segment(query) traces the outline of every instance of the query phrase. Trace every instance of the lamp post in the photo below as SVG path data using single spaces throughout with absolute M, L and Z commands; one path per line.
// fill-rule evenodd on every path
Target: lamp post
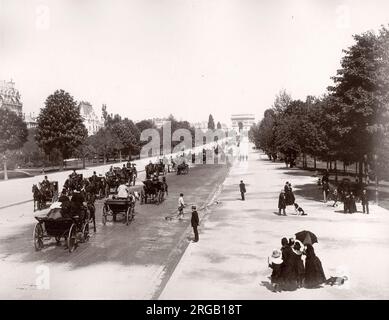
M 377 163 L 378 155 L 376 154 L 374 154 L 375 168 L 375 197 L 376 205 L 378 205 L 378 172 Z

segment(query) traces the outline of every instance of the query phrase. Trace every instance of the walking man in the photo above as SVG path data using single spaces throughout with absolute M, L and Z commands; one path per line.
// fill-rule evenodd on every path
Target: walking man
M 283 215 L 286 216 L 286 210 L 285 212 L 286 206 L 286 200 L 285 191 L 286 190 L 282 189 L 280 194 L 279 196 L 278 207 L 279 211 L 279 215 L 281 215 L 281 208 L 283 211 Z
M 180 193 L 180 196 L 178 200 L 178 216 L 176 216 L 180 219 L 182 219 L 184 216 L 183 210 L 185 206 L 184 197 L 183 199 L 184 194 L 182 193 Z
M 363 213 L 365 213 L 369 214 L 369 201 L 368 196 L 366 190 L 367 189 L 363 189 L 361 197 L 362 206 L 363 210 Z
M 199 218 L 196 206 L 193 205 L 192 208 L 192 212 L 191 223 L 193 230 L 195 238 L 194 238 L 193 242 L 198 242 L 199 240 L 198 230 L 199 222 Z
M 240 190 L 242 201 L 246 200 L 245 199 L 245 195 L 246 191 L 245 184 L 244 185 L 243 180 L 241 180 L 240 183 Z

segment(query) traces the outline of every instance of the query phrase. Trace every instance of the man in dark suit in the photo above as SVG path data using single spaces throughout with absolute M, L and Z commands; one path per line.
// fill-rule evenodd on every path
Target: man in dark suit
M 361 197 L 361 200 L 363 209 L 363 213 L 365 213 L 369 214 L 369 201 L 368 196 L 366 190 L 367 189 L 363 189 Z
M 245 184 L 244 185 L 243 180 L 241 180 L 240 183 L 240 190 L 242 201 L 246 200 L 245 199 L 245 195 L 246 191 Z
M 197 229 L 199 225 L 199 218 L 198 213 L 196 209 L 196 206 L 192 206 L 192 211 L 191 224 L 194 232 L 195 240 L 194 238 L 193 242 L 198 242 L 199 240 L 198 229 Z

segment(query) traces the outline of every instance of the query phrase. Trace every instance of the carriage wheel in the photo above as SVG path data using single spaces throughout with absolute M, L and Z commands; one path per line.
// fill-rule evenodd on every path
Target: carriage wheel
M 38 222 L 35 226 L 33 234 L 34 244 L 35 249 L 36 251 L 40 251 L 43 247 L 43 230 L 42 225 Z
M 87 220 L 84 224 L 82 232 L 83 236 L 83 242 L 87 242 L 88 241 L 90 237 L 89 232 L 89 220 Z
M 61 239 L 61 237 L 60 236 L 56 236 L 55 239 L 58 245 L 59 243 L 60 245 Z
M 103 225 L 106 225 L 107 217 L 107 210 L 105 206 L 103 208 L 102 221 Z
M 73 252 L 76 246 L 76 240 L 77 234 L 76 229 L 76 225 L 73 223 L 70 228 L 68 237 L 67 241 L 68 249 L 70 253 Z

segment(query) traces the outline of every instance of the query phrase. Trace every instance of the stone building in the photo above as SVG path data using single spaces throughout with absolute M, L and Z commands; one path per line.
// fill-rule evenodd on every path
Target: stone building
M 99 129 L 103 127 L 103 123 L 102 119 L 98 117 L 94 110 L 92 106 L 89 102 L 81 101 L 79 104 L 80 113 L 82 118 L 83 118 L 83 122 L 85 126 L 88 131 L 88 135 L 92 135 L 96 133 Z
M 22 109 L 23 105 L 20 100 L 21 97 L 19 91 L 15 88 L 15 84 L 12 80 L 10 81 L 0 81 L 0 108 L 5 108 L 14 112 L 20 116 L 21 118 L 23 115 Z

